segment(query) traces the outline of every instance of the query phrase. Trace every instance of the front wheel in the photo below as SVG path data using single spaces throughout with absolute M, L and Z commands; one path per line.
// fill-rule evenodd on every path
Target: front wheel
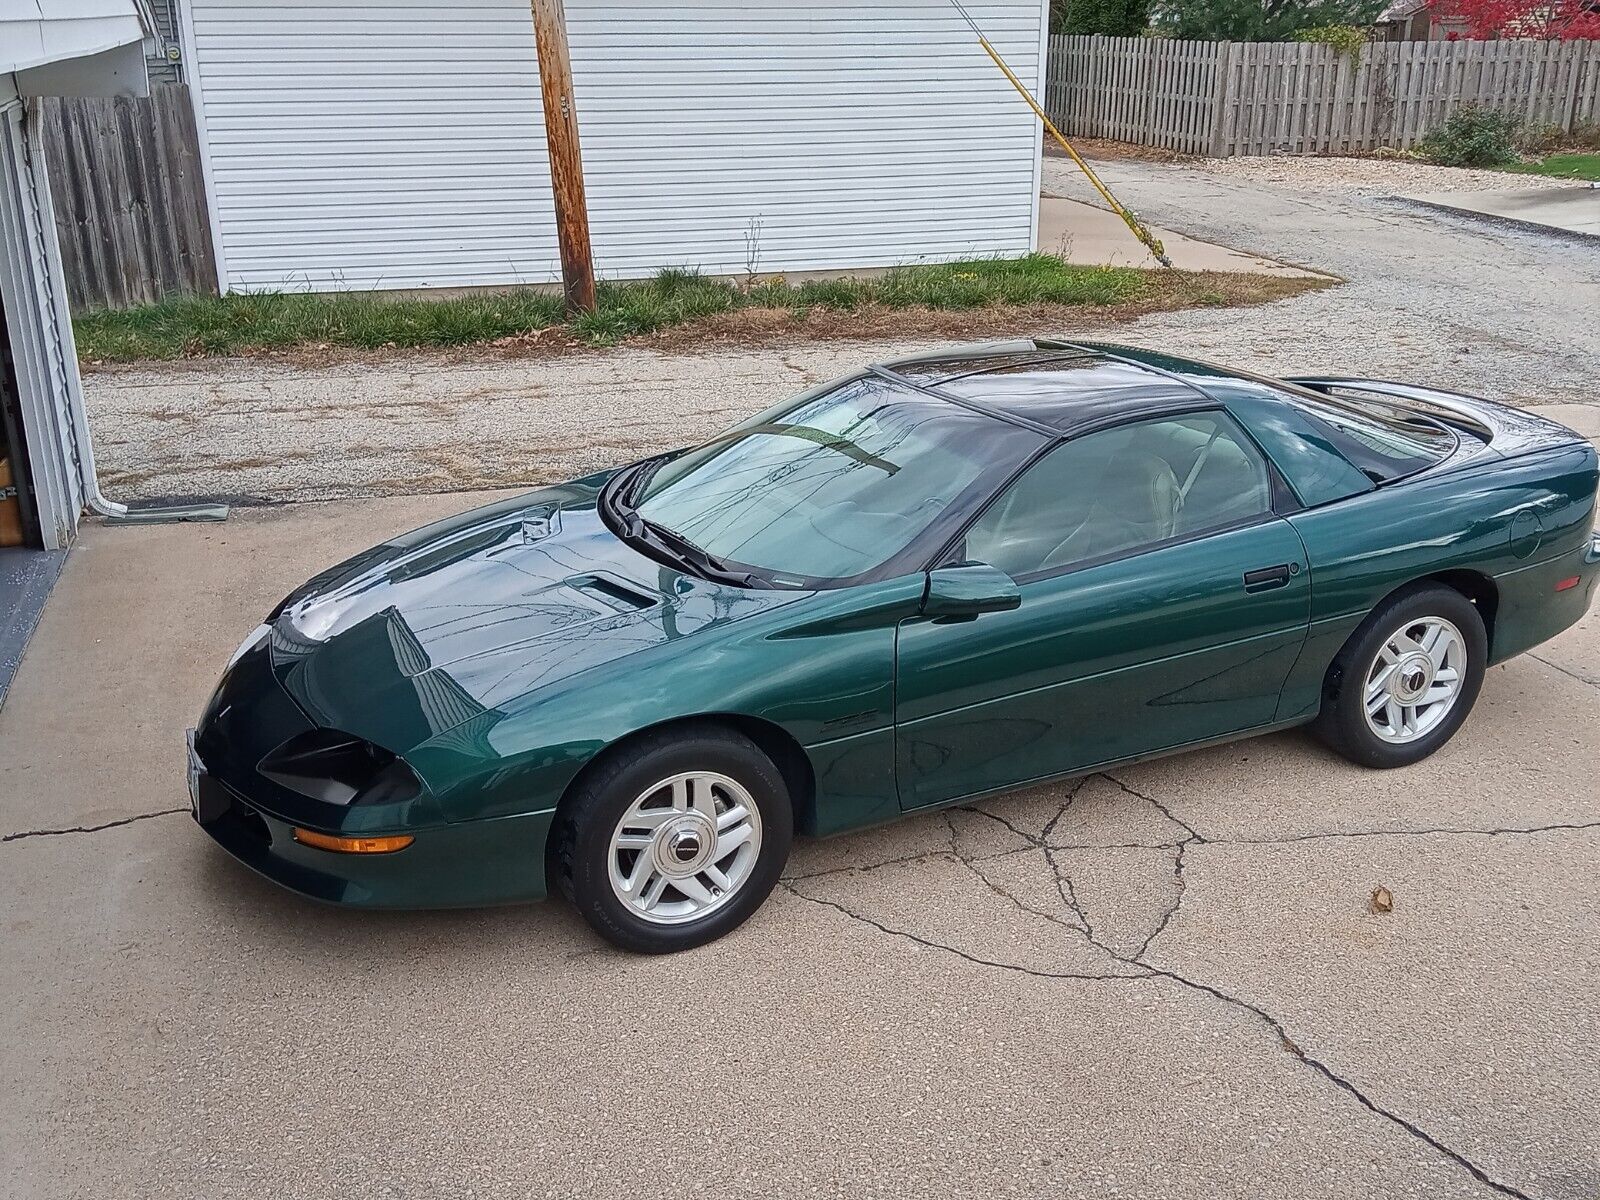
M 1342 757 L 1368 767 L 1387 768 L 1412 764 L 1433 753 L 1457 731 L 1476 701 L 1486 665 L 1487 639 L 1484 624 L 1476 606 L 1455 590 L 1437 584 L 1405 592 L 1385 602 L 1367 619 L 1341 651 L 1330 670 L 1315 732 Z
M 640 953 L 666 953 L 702 945 L 737 927 L 759 907 L 775 885 L 788 856 L 793 822 L 790 796 L 779 770 L 751 741 L 733 730 L 709 726 L 647 735 L 618 749 L 589 775 L 564 802 L 553 833 L 553 868 L 558 884 L 592 928 L 615 945 Z

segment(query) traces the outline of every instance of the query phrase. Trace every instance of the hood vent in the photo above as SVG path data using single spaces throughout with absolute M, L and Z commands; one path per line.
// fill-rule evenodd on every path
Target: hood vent
M 653 607 L 661 602 L 661 595 L 647 592 L 609 576 L 593 575 L 573 580 L 573 585 L 586 593 L 600 598 L 619 611 L 637 611 Z

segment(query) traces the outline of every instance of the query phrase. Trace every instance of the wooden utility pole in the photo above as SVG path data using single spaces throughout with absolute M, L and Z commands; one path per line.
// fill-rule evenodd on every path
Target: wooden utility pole
M 596 303 L 595 285 L 577 116 L 574 100 L 563 1 L 559 0 L 530 0 L 537 49 L 554 205 L 562 265 L 565 301 L 569 313 L 594 311 Z

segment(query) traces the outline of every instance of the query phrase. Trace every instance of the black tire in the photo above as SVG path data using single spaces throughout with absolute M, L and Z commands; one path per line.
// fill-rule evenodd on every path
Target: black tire
M 1334 751 L 1351 762 L 1373 768 L 1391 768 L 1410 765 L 1430 755 L 1451 738 L 1468 716 L 1480 692 L 1486 664 L 1487 637 L 1483 620 L 1475 605 L 1454 589 L 1438 584 L 1409 588 L 1383 601 L 1354 633 L 1336 657 L 1326 678 L 1321 711 L 1311 730 Z M 1364 701 L 1367 682 L 1383 647 L 1394 634 L 1427 617 L 1443 618 L 1456 628 L 1465 644 L 1465 665 L 1456 699 L 1432 727 L 1413 740 L 1399 743 L 1380 737 L 1369 722 Z
M 655 954 L 683 951 L 710 942 L 739 926 L 761 905 L 776 884 L 788 857 L 794 825 L 791 798 L 781 772 L 752 741 L 730 728 L 708 724 L 682 727 L 646 734 L 609 752 L 564 798 L 551 834 L 550 872 L 561 891 L 596 932 L 619 947 L 633 952 Z M 659 924 L 638 913 L 616 893 L 610 874 L 613 834 L 634 803 L 661 782 L 689 772 L 711 772 L 737 783 L 754 802 L 759 819 L 759 850 L 735 889 L 702 916 L 674 924 Z M 687 901 L 687 895 L 669 889 L 667 895 Z M 725 803 L 729 794 L 719 791 L 718 804 Z

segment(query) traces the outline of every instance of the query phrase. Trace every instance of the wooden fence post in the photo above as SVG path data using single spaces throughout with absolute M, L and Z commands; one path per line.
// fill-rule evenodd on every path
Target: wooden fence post
M 1233 42 L 1220 42 L 1216 46 L 1212 101 L 1209 155 L 1213 157 L 1227 157 L 1232 149 L 1226 142 L 1230 94 L 1230 85 Z

